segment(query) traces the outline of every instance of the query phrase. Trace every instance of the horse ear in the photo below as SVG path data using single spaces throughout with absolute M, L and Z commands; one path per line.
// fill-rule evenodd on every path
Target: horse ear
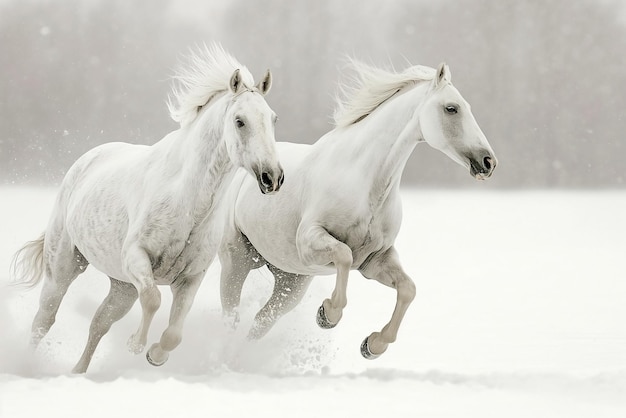
M 266 95 L 269 91 L 271 87 L 272 81 L 272 76 L 270 70 L 266 70 L 265 74 L 262 80 L 258 83 L 256 87 L 260 92 L 262 95 Z
M 451 80 L 451 76 L 449 68 L 445 62 L 442 62 L 438 67 L 436 75 L 436 86 L 440 86 L 443 82 L 450 82 Z
M 233 94 L 236 94 L 240 88 L 242 83 L 241 81 L 240 70 L 236 69 L 232 75 L 229 83 L 230 89 Z

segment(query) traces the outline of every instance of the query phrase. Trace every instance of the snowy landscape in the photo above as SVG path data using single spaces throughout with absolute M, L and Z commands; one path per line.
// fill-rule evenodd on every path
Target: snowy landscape
M 268 0 L 63 0 L 0 0 L 0 38 L 3 42 L 0 81 L 0 418 L 199 417 L 371 417 L 626 418 L 626 145 L 626 2 L 619 0 L 529 0 L 521 2 L 494 0 L 395 0 L 292 1 Z M 302 302 L 258 342 L 246 338 L 254 316 L 272 292 L 273 278 L 267 268 L 252 272 L 243 291 L 240 327 L 232 330 L 222 318 L 219 294 L 219 261 L 210 267 L 185 325 L 183 342 L 158 369 L 125 348 L 140 319 L 139 303 L 103 338 L 85 375 L 70 374 L 85 345 L 91 318 L 108 291 L 110 280 L 91 266 L 70 288 L 51 330 L 35 351 L 28 344 L 42 284 L 29 291 L 10 284 L 9 269 L 14 252 L 45 230 L 59 184 L 73 162 L 88 149 L 112 140 L 151 145 L 179 125 L 167 117 L 167 98 L 175 65 L 193 46 L 219 42 L 258 78 L 269 68 L 273 78 L 268 103 L 278 116 L 276 140 L 311 143 L 330 130 L 337 84 L 351 79 L 345 60 L 350 56 L 384 69 L 401 69 L 417 64 L 435 67 L 444 61 L 499 159 L 497 170 L 487 182 L 476 182 L 452 160 L 424 144 L 411 157 L 402 175 L 404 220 L 396 244 L 404 268 L 416 283 L 417 293 L 395 341 L 378 360 L 365 360 L 358 350 L 364 338 L 388 322 L 395 304 L 396 292 L 352 272 L 348 286 L 348 304 L 337 327 L 323 331 L 315 322 L 316 310 L 333 289 L 334 276 L 316 278 Z M 166 326 L 172 297 L 168 288 L 162 288 L 163 301 L 150 330 L 148 345 L 156 341 Z
M 363 338 L 387 323 L 395 302 L 394 292 L 353 272 L 348 288 L 348 304 L 341 323 L 333 330 L 321 330 L 315 323 L 315 310 L 332 289 L 333 277 L 317 277 L 301 304 L 260 341 L 247 341 L 246 334 L 254 315 L 269 295 L 273 279 L 267 270 L 254 271 L 244 289 L 240 326 L 234 331 L 223 323 L 219 303 L 219 263 L 214 263 L 204 281 L 186 324 L 183 342 L 162 368 L 151 367 L 142 355 L 135 356 L 126 351 L 126 341 L 139 322 L 138 305 L 113 328 L 100 344 L 86 376 L 70 375 L 86 341 L 90 319 L 109 288 L 106 277 L 91 267 L 71 286 L 50 333 L 33 353 L 28 347 L 30 325 L 37 308 L 40 286 L 31 291 L 9 286 L 8 270 L 13 253 L 26 241 L 36 238 L 46 226 L 56 189 L 0 186 L 0 341 L 0 417 L 197 417 L 287 416 L 494 417 L 626 417 L 626 225 L 626 194 L 622 191 L 473 191 L 403 189 L 404 219 L 397 246 L 405 268 L 415 281 L 419 292 L 402 325 L 398 339 L 379 360 L 363 360 L 358 349 Z M 156 340 L 165 326 L 169 307 L 169 291 L 163 287 L 163 303 L 152 326 L 149 343 Z

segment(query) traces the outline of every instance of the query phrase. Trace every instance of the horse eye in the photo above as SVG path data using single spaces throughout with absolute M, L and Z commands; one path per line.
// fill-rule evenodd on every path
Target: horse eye
M 449 114 L 454 114 L 458 113 L 458 110 L 456 106 L 451 105 L 447 105 L 446 107 L 445 105 L 445 111 Z
M 279 119 L 278 120 L 278 116 L 274 116 L 273 121 L 275 125 Z
M 240 118 L 236 118 L 235 121 L 237 127 L 240 128 L 244 127 L 245 125 L 245 124 Z

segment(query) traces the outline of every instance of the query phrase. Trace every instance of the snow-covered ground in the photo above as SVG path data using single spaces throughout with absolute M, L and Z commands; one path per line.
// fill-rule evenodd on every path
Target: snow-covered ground
M 394 306 L 394 292 L 353 272 L 348 289 L 349 302 L 341 323 L 333 330 L 320 330 L 315 323 L 315 311 L 332 287 L 332 277 L 321 277 L 314 281 L 302 304 L 280 322 L 262 341 L 250 342 L 244 338 L 253 316 L 268 295 L 273 281 L 268 271 L 260 271 L 250 278 L 244 291 L 241 327 L 233 332 L 221 322 L 218 293 L 219 263 L 214 264 L 207 275 L 188 320 L 183 341 L 164 366 L 156 368 L 126 351 L 126 340 L 138 325 L 138 305 L 103 338 L 87 375 L 75 377 L 69 373 L 84 347 L 91 316 L 108 290 L 108 279 L 91 268 L 73 284 L 61 308 L 54 327 L 35 353 L 27 348 L 30 323 L 35 313 L 40 288 L 27 292 L 6 286 L 11 256 L 23 242 L 37 237 L 46 225 L 55 190 L 3 187 L 0 196 L 0 417 L 202 417 L 283 416 L 314 417 L 376 416 L 407 417 L 626 417 L 626 192 L 534 192 L 404 191 L 404 220 L 397 246 L 407 271 L 417 283 L 418 295 L 402 326 L 398 340 L 379 360 L 367 361 L 358 354 L 362 338 L 386 323 Z M 163 287 L 163 303 L 151 329 L 149 344 L 157 339 L 166 324 L 170 292 Z

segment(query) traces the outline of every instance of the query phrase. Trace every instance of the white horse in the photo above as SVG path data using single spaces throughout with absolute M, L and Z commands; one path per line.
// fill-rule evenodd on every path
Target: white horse
M 14 272 L 21 282 L 35 286 L 46 272 L 38 310 L 32 325 L 32 343 L 36 346 L 53 324 L 60 304 L 70 284 L 90 264 L 110 277 L 110 291 L 93 318 L 86 347 L 73 372 L 82 373 L 86 371 L 98 343 L 114 322 L 122 318 L 139 297 L 143 317 L 137 332 L 128 340 L 129 349 L 136 354 L 144 350 L 151 321 L 160 304 L 161 296 L 156 285 L 170 285 L 173 295 L 169 326 L 147 353 L 147 358 L 152 365 L 162 365 L 181 340 L 183 323 L 205 273 L 215 256 L 223 227 L 218 215 L 218 203 L 239 166 L 254 175 L 263 195 L 279 191 L 283 181 L 283 171 L 277 159 L 274 135 L 276 116 L 263 97 L 271 87 L 270 71 L 255 87 L 250 72 L 216 43 L 191 54 L 189 68 L 182 68 L 175 78 L 179 82 L 169 103 L 170 114 L 182 126 L 151 146 L 111 143 L 96 147 L 79 158 L 69 170 L 63 181 L 46 231 L 38 240 L 28 243 L 15 255 Z
M 448 67 L 442 63 L 437 70 L 421 66 L 413 66 L 400 73 L 389 72 L 353 61 L 356 84 L 347 90 L 335 113 L 336 127 L 312 145 L 277 143 L 279 154 L 289 180 L 276 197 L 268 198 L 253 192 L 253 183 L 241 173 L 236 176 L 229 192 L 229 217 L 219 255 L 221 266 L 221 297 L 224 314 L 237 324 L 242 287 L 250 270 L 266 265 L 276 278 L 273 293 L 266 304 L 256 315 L 250 338 L 259 338 L 266 334 L 278 319 L 297 305 L 314 275 L 336 274 L 336 283 L 331 297 L 325 300 L 318 311 L 317 322 L 323 328 L 331 328 L 337 324 L 347 303 L 346 290 L 349 271 L 354 268 L 367 278 L 376 280 L 397 290 L 397 303 L 389 323 L 363 340 L 361 351 L 365 358 L 377 358 L 396 339 L 400 323 L 415 295 L 415 285 L 403 270 L 393 244 L 401 225 L 400 179 L 408 158 L 418 143 L 426 142 L 469 170 L 472 176 L 481 180 L 490 176 L 496 165 L 496 157 L 471 112 L 469 105 L 452 83 Z

